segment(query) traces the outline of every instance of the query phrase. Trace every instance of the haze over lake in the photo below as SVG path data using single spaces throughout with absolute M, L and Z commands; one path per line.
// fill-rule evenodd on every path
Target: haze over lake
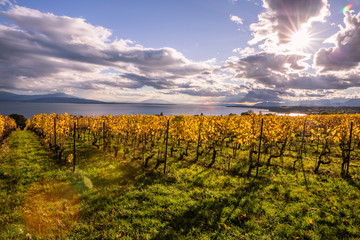
M 110 114 L 114 115 L 125 114 L 129 115 L 134 114 L 140 114 L 153 115 L 162 113 L 165 115 L 178 115 L 182 114 L 189 115 L 198 115 L 202 113 L 205 115 L 227 115 L 231 113 L 236 114 L 240 114 L 249 110 L 256 112 L 269 113 L 269 111 L 265 109 L 248 108 L 202 105 L 170 105 L 148 104 L 83 104 L 61 103 L 21 103 L 17 102 L 13 103 L 8 103 L 2 102 L 0 105 L 0 114 L 7 115 L 14 113 L 23 115 L 27 118 L 30 118 L 34 115 L 42 113 L 50 114 L 51 113 L 64 114 L 65 112 L 72 115 L 82 116 L 89 115 L 105 115 Z

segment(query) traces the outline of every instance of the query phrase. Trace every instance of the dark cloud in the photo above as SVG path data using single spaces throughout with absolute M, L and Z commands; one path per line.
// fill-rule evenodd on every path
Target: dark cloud
M 304 72 L 298 70 L 306 69 L 306 65 L 301 61 L 307 60 L 307 56 L 303 55 L 293 55 L 275 54 L 263 52 L 240 59 L 231 59 L 227 61 L 225 67 L 236 72 L 236 78 L 250 79 L 269 88 L 285 89 L 303 89 L 307 90 L 318 89 L 346 89 L 352 87 L 360 87 L 360 77 L 357 73 L 349 74 L 334 73 L 322 74 L 312 74 Z
M 341 90 L 346 89 L 352 87 L 360 87 L 360 78 L 358 75 L 342 76 L 332 75 L 334 74 L 315 75 L 307 74 L 307 76 L 300 76 L 296 75 L 292 77 L 289 82 L 288 80 L 287 86 L 288 88 L 299 89 L 306 89 L 310 90 L 315 89 L 336 89 Z
M 278 103 L 285 106 L 288 105 L 294 106 L 305 105 L 317 105 L 318 102 L 323 102 L 323 104 L 327 102 L 330 104 L 333 101 L 324 99 L 324 98 L 334 93 L 333 91 L 325 90 L 287 90 L 265 89 L 254 89 L 246 93 L 241 93 L 231 96 L 227 96 L 223 102 L 228 103 L 261 103 L 265 102 L 270 103 Z
M 283 100 L 278 96 L 284 93 L 283 92 L 275 90 L 265 89 L 255 89 L 253 90 L 248 92 L 240 101 L 241 102 L 246 102 L 244 101 L 250 102 L 269 101 L 273 102 L 275 101 L 279 101 Z
M 314 21 L 322 21 L 324 17 L 329 16 L 327 0 L 263 0 L 263 5 L 266 10 L 259 15 L 259 21 L 251 25 L 250 28 L 253 32 L 254 37 L 250 42 L 251 44 L 255 44 L 264 40 L 275 42 L 281 44 L 288 43 L 290 39 L 291 33 L 298 31 L 305 25 L 309 25 Z M 271 39 L 274 35 L 277 39 Z
M 339 71 L 350 70 L 358 67 L 360 62 L 360 12 L 356 15 L 352 15 L 351 11 L 346 11 L 344 20 L 345 28 L 341 28 L 339 32 L 332 37 L 332 41 L 335 45 L 335 47 L 325 49 L 325 48 L 320 49 L 316 54 L 315 59 L 315 65 L 320 68 L 322 72 L 335 71 Z
M 121 77 L 132 80 L 132 81 L 137 84 L 133 86 L 127 86 L 127 88 L 139 88 L 146 85 L 149 86 L 153 87 L 156 89 L 170 89 L 176 86 L 176 85 L 173 81 L 165 79 L 161 79 L 149 78 L 146 77 L 133 74 L 123 74 L 125 75 L 121 75 Z
M 180 93 L 189 95 L 194 96 L 215 97 L 219 97 L 228 95 L 228 93 L 229 92 L 220 90 L 212 89 L 186 89 L 184 90 L 179 90 L 172 93 Z
M 306 94 L 306 97 L 312 97 L 317 98 L 324 97 L 328 94 L 313 93 L 310 93 Z
M 243 58 L 234 60 L 234 59 L 227 61 L 225 67 L 232 69 L 237 73 L 236 77 L 243 78 L 248 78 L 253 79 L 259 83 L 263 84 L 267 86 L 274 86 L 281 87 L 285 86 L 288 80 L 287 76 L 289 72 L 294 71 L 303 70 L 307 68 L 306 64 L 302 62 L 307 59 L 307 55 L 302 55 L 292 54 L 294 55 L 277 54 L 263 52 Z
M 264 102 L 282 102 L 284 101 L 283 97 L 293 96 L 293 94 L 289 92 L 285 91 L 270 89 L 253 89 L 246 93 L 239 93 L 234 95 L 226 96 L 224 102 L 233 103 L 240 103 L 249 102 L 253 103 Z

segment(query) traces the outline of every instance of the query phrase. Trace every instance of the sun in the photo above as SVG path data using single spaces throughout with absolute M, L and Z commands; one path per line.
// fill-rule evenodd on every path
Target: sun
M 310 46 L 312 39 L 311 35 L 310 34 L 307 30 L 302 29 L 291 34 L 290 41 L 290 45 L 291 49 L 296 50 L 302 50 L 306 48 L 310 47 Z

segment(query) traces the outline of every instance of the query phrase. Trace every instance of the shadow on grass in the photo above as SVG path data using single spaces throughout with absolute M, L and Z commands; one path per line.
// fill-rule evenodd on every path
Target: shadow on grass
M 226 231 L 226 225 L 230 220 L 241 227 L 245 227 L 242 225 L 243 219 L 239 221 L 239 216 L 234 216 L 236 210 L 240 208 L 242 212 L 250 214 L 256 212 L 258 196 L 256 193 L 268 185 L 269 181 L 265 179 L 257 179 L 256 181 L 252 181 L 236 189 L 235 191 L 230 197 L 210 198 L 201 199 L 196 205 L 190 206 L 187 210 L 180 214 L 176 214 L 168 224 L 153 239 L 175 239 L 184 236 L 198 237 L 199 231 L 206 232 L 211 235 L 213 239 L 221 239 L 223 231 Z M 232 210 L 225 209 L 230 207 Z
M 95 147 L 82 142 L 78 142 L 77 141 L 76 146 L 77 165 L 87 165 L 99 160 L 100 157 L 103 157 L 104 153 Z M 70 145 L 66 147 L 62 157 L 65 158 L 70 154 L 73 154 L 73 145 Z M 53 158 L 56 162 L 56 155 L 57 154 L 53 153 Z
M 136 180 L 136 178 L 139 174 L 139 168 L 130 163 L 124 162 L 123 162 L 117 166 L 113 171 L 114 171 L 114 173 L 106 172 L 99 177 L 95 180 L 94 179 L 94 184 L 95 186 L 104 187 L 114 185 L 122 185 L 122 186 L 135 184 Z
M 346 181 L 347 181 L 349 185 L 353 186 L 360 190 L 360 182 L 357 180 L 355 180 L 351 178 L 347 178 Z
M 165 174 L 165 175 L 161 172 L 157 170 L 149 169 L 151 170 L 141 170 L 144 171 L 136 180 L 135 186 L 139 188 L 145 188 L 152 185 L 158 184 L 167 185 L 171 185 L 177 182 L 177 179 L 170 174 Z

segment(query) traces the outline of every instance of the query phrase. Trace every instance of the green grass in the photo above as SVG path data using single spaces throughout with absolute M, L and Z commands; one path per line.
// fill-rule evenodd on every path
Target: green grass
M 360 211 L 359 207 L 360 187 L 356 168 L 351 168 L 354 178 L 346 181 L 334 174 L 315 174 L 306 171 L 308 187 L 304 183 L 303 173 L 286 167 L 260 167 L 259 178 L 246 178 L 217 169 L 219 161 L 211 169 L 184 161 L 175 161 L 169 157 L 170 164 L 165 175 L 160 170 L 142 169 L 140 162 L 116 158 L 84 143 L 79 143 L 77 155 L 79 163 L 74 174 L 70 166 L 59 166 L 55 164 L 47 150 L 41 146 L 40 141 L 32 132 L 17 131 L 12 133 L 0 150 L 0 239 L 27 239 L 26 234 L 31 234 L 33 240 L 59 236 L 63 239 L 251 239 L 353 239 L 360 238 Z M 76 215 L 77 222 L 70 231 L 65 231 L 60 235 L 55 231 L 46 235 L 40 234 L 25 223 L 25 211 L 27 210 L 28 196 L 34 196 L 34 188 L 47 185 L 42 183 L 46 180 L 67 183 L 73 188 L 80 200 L 79 211 Z M 74 216 L 73 208 L 66 206 L 63 198 L 61 203 L 67 207 L 59 210 L 63 216 Z M 240 172 L 246 172 L 245 164 L 233 162 L 233 167 L 238 167 Z M 309 169 L 313 164 L 309 161 L 304 163 Z M 49 202 L 47 215 L 52 216 Z M 50 191 L 40 189 L 37 193 Z M 51 221 L 44 217 L 44 221 Z

